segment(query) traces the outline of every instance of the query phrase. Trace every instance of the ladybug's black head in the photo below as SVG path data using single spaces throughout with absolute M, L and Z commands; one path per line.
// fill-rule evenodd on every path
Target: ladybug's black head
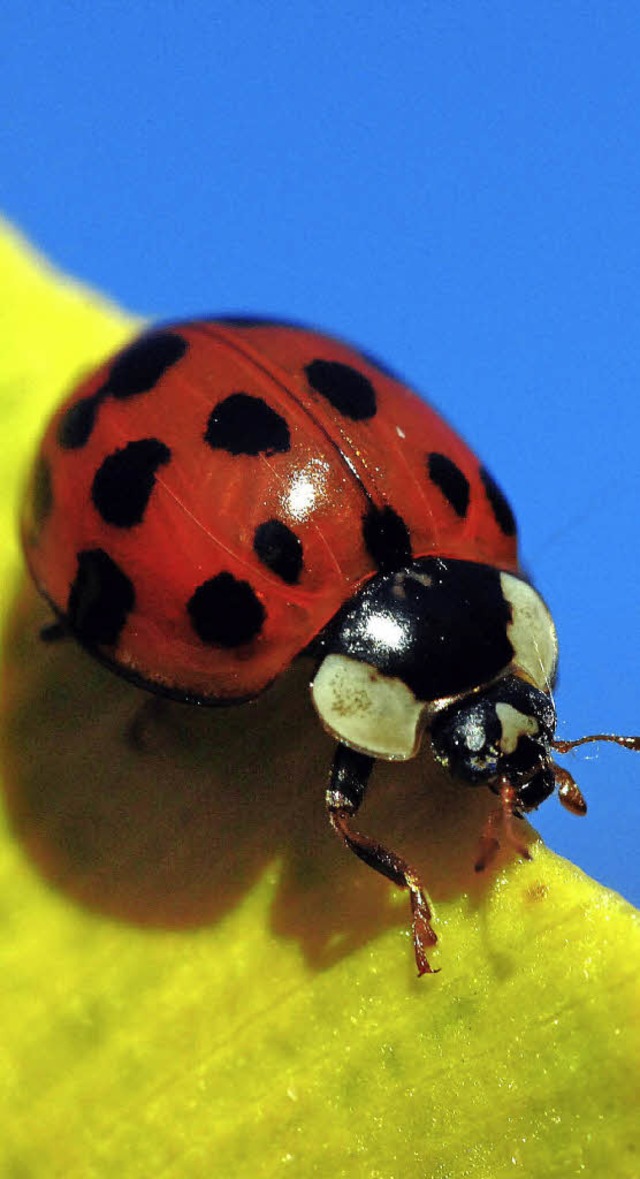
M 550 696 L 517 675 L 509 674 L 488 689 L 456 701 L 436 716 L 431 725 L 432 744 L 436 758 L 455 775 L 471 784 L 487 784 L 498 793 L 503 782 L 508 781 L 513 790 L 513 809 L 516 814 L 533 810 L 554 792 L 556 780 L 556 770 L 552 762 L 550 748 L 556 725 L 555 709 Z
M 416 756 L 424 733 L 429 732 L 436 757 L 451 773 L 472 784 L 485 784 L 501 796 L 503 810 L 517 817 L 536 808 L 557 789 L 562 803 L 580 814 L 587 809 L 571 775 L 554 764 L 551 752 L 561 748 L 554 738 L 556 715 L 549 688 L 555 675 L 557 644 L 554 625 L 544 601 L 524 579 L 494 568 L 461 560 L 424 557 L 397 571 L 374 576 L 344 606 L 326 630 L 321 646 L 322 658 L 312 685 L 312 699 L 325 728 L 344 746 L 367 758 L 404 761 Z

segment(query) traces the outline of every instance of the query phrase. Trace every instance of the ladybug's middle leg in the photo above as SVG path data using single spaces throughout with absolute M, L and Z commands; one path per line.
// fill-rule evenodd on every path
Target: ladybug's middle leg
M 125 739 L 130 748 L 138 752 L 144 752 L 149 748 L 151 732 L 156 723 L 163 721 L 167 713 L 167 701 L 158 694 L 145 693 L 144 698 L 139 701 L 134 712 L 125 729 Z
M 331 825 L 346 844 L 361 860 L 400 887 L 409 889 L 412 909 L 412 927 L 415 956 L 419 975 L 437 972 L 429 964 L 426 954 L 427 947 L 434 945 L 438 939 L 431 925 L 431 911 L 421 881 L 412 867 L 394 852 L 352 828 L 351 823 L 363 800 L 375 759 L 339 743 L 333 764 L 330 783 L 326 796 L 326 804 Z

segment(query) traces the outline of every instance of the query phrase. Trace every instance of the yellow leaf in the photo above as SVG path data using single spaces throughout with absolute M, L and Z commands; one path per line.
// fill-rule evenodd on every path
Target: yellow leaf
M 101 669 L 72 644 L 44 645 L 36 636 L 48 613 L 23 574 L 14 522 L 26 465 L 47 414 L 70 381 L 130 335 L 136 324 L 95 295 L 56 274 L 6 227 L 0 234 L 3 305 L 1 362 L 3 606 L 3 768 L 6 824 L 0 837 L 0 1125 L 0 1174 L 8 1178 L 197 1177 L 345 1176 L 375 1179 L 499 1179 L 503 1176 L 638 1176 L 637 1100 L 640 939 L 636 912 L 536 842 L 531 864 L 502 859 L 481 879 L 472 872 L 477 837 L 491 802 L 487 792 L 458 787 L 422 758 L 404 767 L 380 766 L 360 825 L 406 853 L 426 877 L 436 905 L 438 975 L 416 979 L 405 897 L 346 853 L 327 829 L 322 796 L 332 746 L 313 718 L 302 665 L 253 705 L 215 711 L 172 705 L 152 726 L 143 752 L 132 749 L 124 734 L 140 698 L 137 690 Z

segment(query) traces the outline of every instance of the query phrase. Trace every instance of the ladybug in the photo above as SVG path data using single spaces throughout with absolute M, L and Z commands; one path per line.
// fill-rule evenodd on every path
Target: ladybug
M 58 619 L 45 638 L 68 634 L 114 671 L 153 693 L 203 705 L 236 705 L 259 696 L 303 651 L 317 660 L 310 695 L 322 726 L 338 742 L 325 798 L 330 823 L 349 848 L 367 864 L 410 893 L 418 974 L 433 973 L 426 954 L 436 940 L 426 894 L 415 871 L 400 857 L 353 827 L 375 760 L 405 761 L 416 756 L 425 733 L 439 762 L 465 783 L 488 785 L 500 798 L 481 838 L 477 869 L 486 866 L 502 839 L 528 858 L 516 822 L 554 792 L 573 813 L 584 814 L 587 806 L 573 778 L 552 759 L 585 740 L 608 739 L 638 750 L 640 737 L 589 737 L 577 742 L 558 741 L 552 691 L 557 661 L 556 631 L 547 606 L 519 568 L 515 519 L 507 500 L 487 469 L 434 409 L 373 357 L 317 331 L 276 320 L 223 318 L 180 323 L 147 331 L 81 383 L 54 415 L 38 450 L 25 501 L 22 538 L 29 570 Z

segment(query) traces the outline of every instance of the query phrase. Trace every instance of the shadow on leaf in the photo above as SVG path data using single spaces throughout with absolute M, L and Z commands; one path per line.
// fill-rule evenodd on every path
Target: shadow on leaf
M 409 927 L 408 899 L 346 852 L 331 832 L 324 809 L 324 792 L 335 743 L 320 728 L 309 699 L 310 662 L 302 660 L 256 702 L 228 708 L 205 708 L 168 702 L 145 732 L 144 749 L 135 749 L 125 735 L 145 694 L 98 665 L 71 640 L 48 645 L 39 640 L 39 629 L 50 620 L 45 606 L 25 580 L 10 617 L 5 638 L 3 751 L 8 810 L 14 830 L 45 879 L 77 902 L 122 921 L 163 928 L 193 928 L 217 921 L 233 908 L 268 868 L 278 869 L 278 886 L 272 913 L 273 935 L 297 940 L 309 964 L 321 970 L 388 927 Z M 474 790 L 454 782 L 430 760 L 427 748 L 414 762 L 378 765 L 357 824 L 407 857 L 419 871 L 435 903 L 463 892 L 476 904 L 494 873 L 478 876 L 472 871 L 478 836 L 494 798 L 486 789 Z

